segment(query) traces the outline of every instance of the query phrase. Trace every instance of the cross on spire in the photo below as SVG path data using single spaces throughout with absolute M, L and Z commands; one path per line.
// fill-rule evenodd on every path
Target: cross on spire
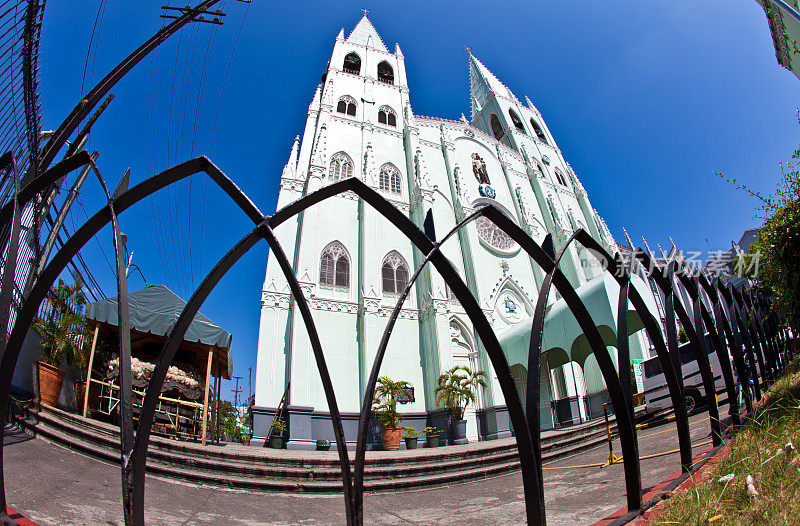
M 470 46 L 466 45 L 464 46 L 466 51 L 470 54 L 471 54 L 471 50 Z
M 371 11 L 368 9 L 361 9 L 363 15 L 361 16 L 366 17 L 367 17 L 367 14 Z

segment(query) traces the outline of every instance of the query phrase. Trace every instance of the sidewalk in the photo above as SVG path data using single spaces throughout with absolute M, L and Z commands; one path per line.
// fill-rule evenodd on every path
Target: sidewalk
M 42 526 L 77 525 L 123 525 L 122 516 L 119 468 L 78 454 L 17 431 L 6 436 L 5 463 L 9 506 Z M 236 491 L 178 483 L 147 476 L 146 524 L 189 525 L 231 524 L 237 526 L 301 524 L 343 524 L 345 519 L 342 495 L 317 495 Z M 526 521 L 520 473 L 511 474 L 447 487 L 365 495 L 365 523 L 393 525 L 408 524 L 520 524 Z M 605 460 L 608 454 L 607 444 L 545 466 L 545 491 L 548 525 L 555 526 L 593 523 L 624 505 L 624 476 L 621 464 L 601 469 L 582 470 L 561 468 Z M 644 488 L 655 486 L 671 474 L 678 463 L 677 454 L 672 454 L 642 462 Z M 675 440 L 673 426 L 664 426 L 640 447 L 643 454 L 671 449 Z M 692 427 L 693 440 L 700 441 L 707 434 L 708 426 L 702 423 Z

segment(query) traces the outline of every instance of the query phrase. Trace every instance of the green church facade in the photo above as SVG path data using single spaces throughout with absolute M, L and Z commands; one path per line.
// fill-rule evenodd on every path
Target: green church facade
M 339 32 L 326 72 L 313 97 L 302 136 L 296 138 L 282 175 L 278 209 L 344 177 L 357 177 L 376 190 L 420 227 L 441 237 L 471 212 L 490 204 L 500 209 L 540 243 L 549 232 L 559 249 L 575 229 L 584 228 L 612 252 L 617 247 L 602 218 L 595 212 L 579 179 L 564 158 L 538 110 L 526 96 L 524 105 L 470 52 L 468 57 L 472 119 L 451 120 L 414 115 L 405 73 L 405 59 L 398 44 L 391 53 L 365 15 L 347 37 Z M 276 231 L 310 305 L 343 416 L 348 445 L 352 447 L 366 381 L 385 326 L 399 295 L 423 257 L 397 228 L 350 192 L 315 205 Z M 489 385 L 466 411 L 470 441 L 512 435 L 497 378 L 464 311 L 435 269 L 425 268 L 397 319 L 380 374 L 413 383 L 416 399 L 402 408 L 405 426 L 445 425 L 446 413 L 435 405 L 433 392 L 438 376 L 456 364 L 487 371 Z M 290 423 L 289 448 L 314 449 L 317 440 L 333 438 L 327 404 L 305 327 L 276 261 L 270 256 L 262 292 L 254 417 L 254 443 L 263 443 L 268 425 L 286 391 Z M 442 250 L 472 291 L 499 338 L 521 391 L 523 387 L 531 320 L 543 274 L 518 245 L 486 218 L 478 218 L 443 244 Z M 598 366 L 574 320 L 557 293 L 552 291 L 545 329 L 542 381 L 542 427 L 564 424 L 564 406 L 571 422 L 592 417 L 605 390 Z M 615 341 L 617 286 L 612 278 L 602 273 L 587 250 L 573 244 L 568 249 L 561 268 L 577 289 L 612 348 Z M 631 359 L 644 359 L 647 346 L 639 323 L 631 319 Z M 637 279 L 634 284 L 649 298 L 649 286 Z

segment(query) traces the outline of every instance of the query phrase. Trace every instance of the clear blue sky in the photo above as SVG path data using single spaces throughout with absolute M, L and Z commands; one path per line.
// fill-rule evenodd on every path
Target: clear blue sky
M 341 27 L 348 34 L 365 8 L 390 50 L 397 41 L 404 52 L 414 112 L 454 119 L 469 112 L 469 88 L 465 44 L 518 96 L 530 95 L 618 242 L 625 226 L 637 244 L 644 233 L 651 247 L 669 245 L 668 234 L 685 250 L 727 249 L 751 225 L 755 203 L 713 173 L 720 171 L 765 192 L 777 182 L 778 161 L 787 159 L 800 133 L 795 117 L 800 81 L 777 64 L 765 16 L 755 0 L 558 2 L 278 2 L 255 0 L 249 5 L 227 0 L 225 26 L 190 25 L 141 63 L 114 90 L 115 100 L 94 128 L 89 147 L 100 150 L 99 166 L 113 187 L 128 166 L 132 171 L 132 184 L 190 157 L 205 153 L 267 213 L 275 211 L 279 178 L 294 136 L 302 132 L 307 108 Z M 121 220 L 136 262 L 150 283 L 164 283 L 186 299 L 216 261 L 253 225 L 200 175 L 192 179 L 125 213 Z M 85 63 L 85 91 L 160 26 L 158 2 L 108 2 L 87 61 L 87 53 L 98 2 L 48 2 L 41 41 L 41 85 L 44 129 L 55 129 L 80 98 Z M 263 244 L 234 267 L 201 311 L 233 334 L 235 371 L 247 384 L 248 367 L 255 366 L 260 292 L 267 261 Z M 109 297 L 115 295 L 114 277 L 104 257 L 113 257 L 108 230 L 98 237 L 106 255 L 94 241 L 83 252 Z M 90 181 L 80 199 L 88 215 L 103 205 L 95 181 Z M 130 276 L 132 291 L 144 285 L 138 275 Z M 76 220 L 83 218 L 81 207 L 76 207 Z M 227 381 L 223 396 L 232 398 Z

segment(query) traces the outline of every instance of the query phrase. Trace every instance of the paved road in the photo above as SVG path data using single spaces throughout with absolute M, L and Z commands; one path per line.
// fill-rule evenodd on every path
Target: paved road
M 119 469 L 19 432 L 5 434 L 5 456 L 7 499 L 10 506 L 43 526 L 76 525 L 122 525 Z M 190 485 L 148 476 L 146 495 L 146 518 L 148 524 L 179 525 L 212 525 L 221 521 L 236 526 L 299 524 L 344 524 L 342 496 L 320 496 L 256 493 Z M 516 473 L 479 481 L 442 488 L 365 495 L 365 523 L 391 525 L 480 524 L 520 524 L 526 522 L 520 475 Z M 547 465 L 544 473 L 548 524 L 556 526 L 593 523 L 625 505 L 624 472 L 621 464 L 603 468 L 568 468 L 572 466 L 604 462 L 608 456 L 608 446 L 604 445 Z M 677 448 L 675 425 L 671 423 L 640 431 L 640 455 L 645 456 Z M 662 481 L 679 468 L 678 452 L 642 460 L 643 487 L 647 489 Z M 692 442 L 708 441 L 709 429 L 706 413 L 691 417 Z M 615 441 L 614 452 L 621 455 L 619 444 Z

